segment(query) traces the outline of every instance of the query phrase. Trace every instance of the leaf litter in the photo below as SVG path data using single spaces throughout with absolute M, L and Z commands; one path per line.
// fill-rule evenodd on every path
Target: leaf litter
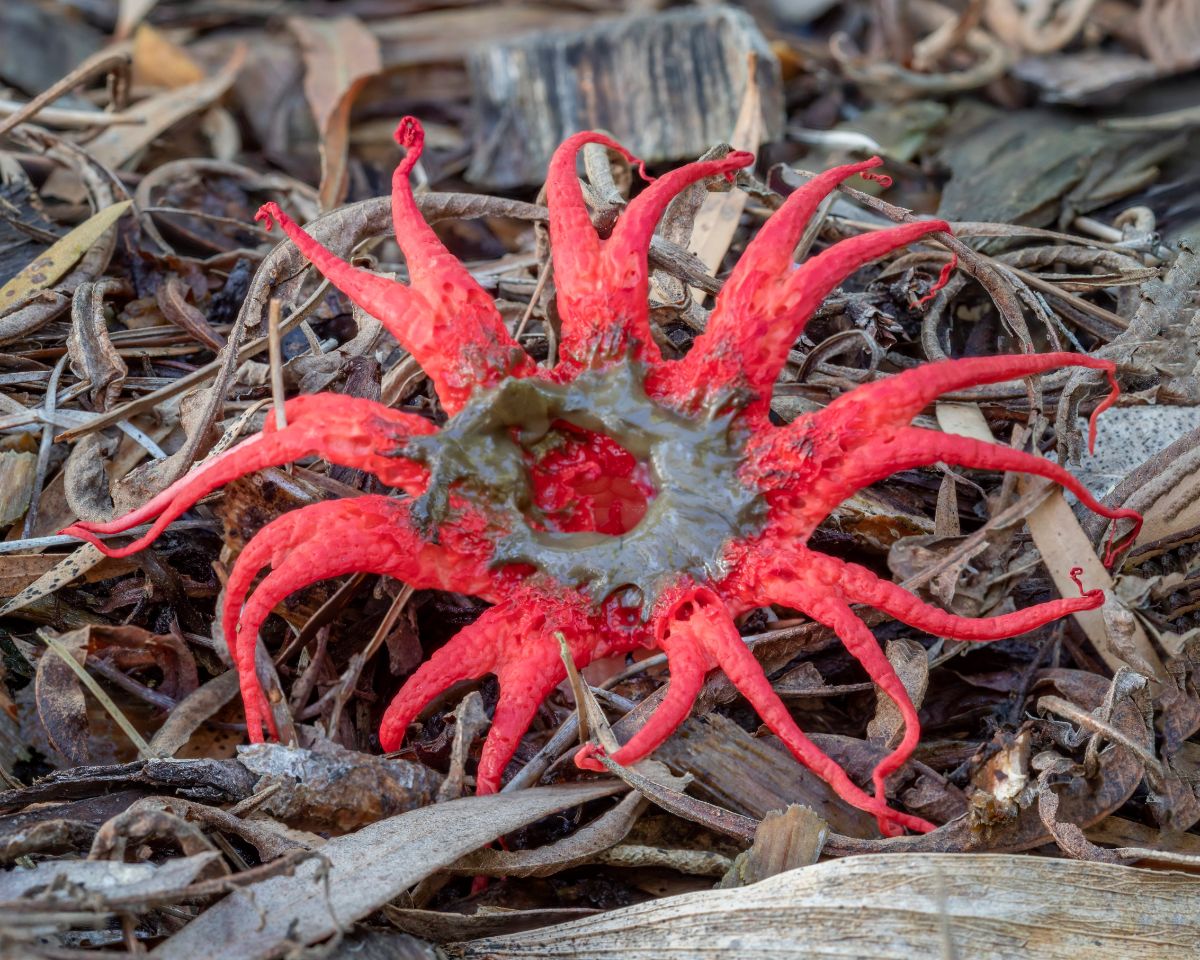
M 399 955 L 513 957 L 832 955 L 854 937 L 871 957 L 1031 955 L 1187 956 L 1194 951 L 1200 811 L 1200 512 L 1195 412 L 1200 408 L 1200 221 L 1194 164 L 1195 17 L 1184 3 L 747 4 L 750 14 L 640 12 L 632 27 L 590 2 L 495 10 L 484 4 L 328 11 L 302 2 L 277 15 L 124 3 L 71 30 L 75 61 L 0 65 L 0 244 L 0 587 L 0 945 L 24 957 L 143 952 L 172 957 L 276 957 L 319 942 L 332 957 L 375 945 Z M 537 193 L 541 147 L 569 133 L 533 94 L 549 79 L 622 96 L 572 99 L 579 127 L 604 127 L 644 156 L 689 160 L 647 140 L 642 103 L 676 102 L 669 143 L 692 143 L 708 111 L 728 126 L 704 140 L 759 151 L 761 161 L 732 186 L 706 185 L 668 215 L 652 246 L 654 335 L 671 356 L 686 352 L 737 253 L 807 172 L 881 151 L 894 186 L 838 192 L 804 238 L 801 254 L 914 215 L 949 218 L 960 269 L 924 304 L 949 257 L 932 246 L 863 271 L 827 300 L 794 347 L 771 408 L 781 422 L 821 407 L 853 385 L 945 357 L 1069 350 L 1117 362 L 1124 397 L 1099 445 L 1125 453 L 1083 474 L 1098 496 L 1146 516 L 1142 538 L 1111 573 L 1095 559 L 1104 529 L 1044 483 L 946 467 L 905 471 L 842 504 L 813 538 L 821 549 L 861 563 L 965 617 L 1000 613 L 1073 592 L 1075 576 L 1108 592 L 1104 608 L 986 648 L 920 634 L 874 613 L 866 619 L 922 712 L 924 742 L 888 787 L 893 803 L 942 825 L 930 834 L 886 839 L 761 729 L 722 673 L 710 674 L 690 718 L 650 761 L 595 779 L 570 764 L 581 730 L 628 739 L 661 701 L 670 680 L 660 658 L 594 664 L 545 703 L 497 796 L 471 797 L 479 743 L 497 694 L 491 680 L 425 711 L 419 736 L 396 757 L 378 756 L 377 715 L 404 676 L 482 608 L 468 598 L 366 576 L 309 588 L 280 605 L 264 633 L 263 673 L 294 741 L 248 748 L 228 648 L 214 621 L 226 574 L 249 535 L 291 505 L 385 491 L 369 476 L 313 460 L 240 482 L 196 507 L 151 550 L 117 562 L 56 533 L 74 520 L 103 521 L 145 501 L 207 456 L 256 431 L 275 399 L 331 389 L 437 419 L 439 406 L 419 367 L 309 270 L 290 244 L 272 245 L 251 220 L 266 199 L 299 211 L 322 244 L 403 279 L 406 269 L 388 235 L 389 121 L 418 106 L 431 134 L 418 206 L 492 296 L 532 357 L 554 355 L 560 333 Z M 741 634 L 812 738 L 863 784 L 897 735 L 898 720 L 827 630 L 777 606 L 744 616 Z M 998 439 L 1076 464 L 1100 384 L 1086 371 L 962 391 L 926 414 L 945 431 Z M 634 178 L 602 153 L 584 166 L 599 223 L 619 211 Z M 739 76 L 717 87 L 685 57 L 718 57 Z M 44 22 L 15 4 L 0 13 L 0 37 Z M 500 69 L 512 82 L 500 111 L 478 86 Z M 498 169 L 506 192 L 480 193 L 481 172 Z M 282 305 L 275 355 L 266 316 L 271 299 Z M 503 153 L 478 136 L 504 119 Z M 539 57 L 574 49 L 569 68 Z M 133 37 L 101 53 L 100 37 Z

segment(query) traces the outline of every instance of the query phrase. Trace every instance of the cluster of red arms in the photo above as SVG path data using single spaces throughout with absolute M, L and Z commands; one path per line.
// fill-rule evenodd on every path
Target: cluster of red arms
M 878 158 L 825 171 L 792 193 L 752 239 L 718 296 L 706 329 L 683 360 L 664 360 L 650 332 L 647 255 L 650 237 L 671 199 L 689 184 L 746 167 L 754 158 L 743 151 L 683 166 L 655 180 L 629 202 L 607 239 L 594 230 L 576 173 L 577 151 L 595 142 L 634 160 L 620 145 L 597 133 L 577 133 L 556 150 L 547 178 L 550 234 L 561 336 L 557 365 L 543 370 L 516 343 L 488 295 L 418 213 L 408 178 L 424 141 L 420 124 L 406 117 L 395 134 L 406 155 L 394 174 L 392 204 L 396 237 L 408 262 L 409 284 L 394 282 L 342 261 L 269 202 L 257 217 L 280 228 L 326 278 L 385 326 L 423 366 L 449 419 L 445 426 L 365 400 L 326 392 L 290 400 L 282 429 L 269 416 L 263 432 L 204 464 L 141 508 L 116 521 L 67 528 L 114 557 L 141 550 L 200 498 L 241 475 L 311 455 L 371 472 L 399 494 L 324 501 L 284 514 L 261 529 L 240 554 L 226 585 L 222 628 L 240 677 L 250 740 L 277 733 L 254 666 L 259 627 L 287 595 L 314 582 L 355 572 L 392 576 L 414 586 L 472 594 L 493 604 L 411 675 L 383 715 L 379 741 L 395 751 L 421 710 L 453 684 L 493 673 L 501 690 L 477 769 L 477 792 L 493 792 L 542 701 L 566 677 L 557 635 L 564 637 L 577 665 L 647 647 L 666 653 L 671 682 L 661 705 L 611 759 L 624 765 L 649 755 L 684 721 L 708 671 L 721 668 L 798 760 L 823 778 L 845 801 L 874 815 L 886 835 L 935 825 L 887 805 L 887 780 L 911 755 L 919 739 L 918 713 L 878 642 L 850 605 L 867 604 L 919 630 L 946 638 L 983 641 L 1012 637 L 1104 600 L 1098 589 L 988 619 L 967 619 L 936 608 L 867 569 L 811 550 L 805 543 L 829 512 L 852 493 L 896 471 L 942 462 L 968 468 L 1020 471 L 1052 479 L 1105 517 L 1141 523 L 1134 511 L 1107 509 L 1057 464 L 1020 450 L 911 426 L 913 417 L 948 392 L 1074 366 L 1104 370 L 1117 392 L 1112 363 L 1069 353 L 971 358 L 931 364 L 863 385 L 783 427 L 769 421 L 769 399 L 790 349 L 825 296 L 860 266 L 948 226 L 940 220 L 909 223 L 845 239 L 796 267 L 792 253 L 821 200 L 843 180 L 879 165 Z M 737 631 L 737 617 L 768 604 L 794 609 L 833 630 L 905 720 L 903 740 L 873 771 L 873 789 L 867 792 L 800 730 Z M 118 550 L 97 539 L 150 521 L 150 532 Z M 575 758 L 585 769 L 603 769 L 589 746 Z

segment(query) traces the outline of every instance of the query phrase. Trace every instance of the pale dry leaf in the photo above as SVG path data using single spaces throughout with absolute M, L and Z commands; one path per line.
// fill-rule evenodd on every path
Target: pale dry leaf
M 1193 0 L 1143 0 L 1140 6 L 1138 24 L 1142 44 L 1156 65 L 1162 69 L 1174 72 L 1189 70 L 1200 64 L 1200 4 Z
M 717 271 L 732 241 L 748 198 L 744 191 L 735 189 L 722 193 L 709 193 L 695 216 L 689 249 L 701 258 L 712 274 Z M 759 88 L 757 83 L 756 58 L 751 56 L 747 63 L 748 78 L 746 89 L 730 141 L 733 148 L 754 151 L 761 145 L 765 132 Z M 700 303 L 705 292 L 693 288 L 692 295 Z
M 216 852 L 206 852 L 170 859 L 161 864 L 90 860 L 51 861 L 33 864 L 21 869 L 0 873 L 0 901 L 23 900 L 27 902 L 53 904 L 62 910 L 75 903 L 80 893 L 154 897 L 180 890 L 199 879 L 219 871 L 221 855 Z
M 313 943 L 368 915 L 443 866 L 505 834 L 564 809 L 604 797 L 623 789 L 620 784 L 608 782 L 531 789 L 508 794 L 468 797 L 419 809 L 368 825 L 356 833 L 331 840 L 320 848 L 321 860 L 302 863 L 291 876 L 274 876 L 228 895 L 150 953 L 159 960 L 266 960 L 298 945 Z
M 659 960 L 666 955 L 699 960 L 727 960 L 734 957 L 767 957 L 777 960 L 870 957 L 874 960 L 911 960 L 915 957 L 968 957 L 972 960 L 1079 960 L 1082 956 L 1143 960 L 1191 956 L 1200 937 L 1200 880 L 1194 876 L 1103 864 L 997 854 L 894 854 L 851 857 L 794 870 L 750 886 L 669 897 L 530 932 L 470 941 L 446 947 L 450 957 L 495 960 L 518 958 Z
M 115 39 L 120 40 L 127 38 L 134 29 L 153 9 L 157 4 L 159 0 L 119 0 L 117 22 L 115 32 Z
M 624 840 L 648 802 L 637 791 L 631 791 L 622 801 L 600 817 L 559 841 L 536 848 L 510 851 L 485 847 L 470 854 L 448 867 L 446 871 L 462 875 L 486 875 L 500 877 L 545 877 L 585 863 Z M 663 776 L 669 780 L 669 773 L 663 768 Z

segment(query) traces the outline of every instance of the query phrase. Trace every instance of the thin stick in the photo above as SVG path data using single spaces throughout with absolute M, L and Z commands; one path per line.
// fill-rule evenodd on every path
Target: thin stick
M 47 107 L 38 111 L 41 125 L 61 129 L 84 129 L 144 125 L 146 122 L 145 118 L 90 110 Z M 0 116 L 9 116 L 28 109 L 30 102 L 22 102 L 0 97 Z M 15 225 L 19 229 L 28 229 L 28 225 L 21 226 Z M 248 228 L 242 224 L 243 230 Z
M 269 301 L 268 312 L 268 345 L 271 388 L 277 429 L 282 430 L 287 427 L 282 365 L 280 326 L 281 320 L 281 301 L 277 298 L 273 298 Z
M 514 333 L 514 339 L 518 340 L 522 337 L 536 307 L 542 296 L 547 282 L 552 272 L 552 262 L 547 260 L 539 272 L 530 300 Z
M 36 115 L 41 109 L 98 73 L 128 68 L 131 61 L 127 53 L 113 53 L 102 50 L 87 59 L 74 70 L 13 113 L 5 120 L 0 122 L 0 136 Z
M 36 464 L 35 476 L 23 527 L 22 538 L 31 538 L 37 522 L 39 501 L 43 490 L 55 433 L 54 418 L 57 401 L 57 393 L 59 380 L 68 360 L 68 355 L 64 354 L 51 371 L 45 395 L 43 410 L 44 424 Z
M 396 596 L 383 620 L 380 624 L 367 647 L 359 653 L 352 656 L 346 670 L 335 687 L 320 700 L 318 705 L 322 706 L 328 701 L 329 693 L 334 693 L 334 700 L 327 729 L 332 737 L 340 718 L 341 712 L 356 688 L 358 680 L 365 665 L 380 647 L 395 625 L 414 593 L 414 589 L 406 584 Z

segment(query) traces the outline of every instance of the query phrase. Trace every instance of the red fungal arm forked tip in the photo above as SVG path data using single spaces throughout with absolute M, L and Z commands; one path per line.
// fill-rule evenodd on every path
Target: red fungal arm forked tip
M 1098 418 L 1105 411 L 1112 407 L 1117 401 L 1120 395 L 1120 389 L 1116 377 L 1116 364 L 1110 361 L 1102 361 L 1098 369 L 1103 369 L 1110 385 L 1110 391 L 1106 398 L 1096 407 L 1089 419 L 1089 430 L 1088 434 L 1089 448 L 1089 453 L 1094 454 L 1097 437 Z
M 582 770 L 601 773 L 606 769 L 600 758 L 608 756 L 606 752 L 602 746 L 592 743 L 587 743 L 578 749 L 572 758 L 576 767 Z
M 282 212 L 278 204 L 273 201 L 268 201 L 260 206 L 254 217 L 255 221 L 262 224 L 263 228 L 266 232 L 271 232 L 276 222 L 281 222 L 282 216 Z
M 1114 521 L 1107 538 L 1103 562 L 1106 568 L 1110 568 L 1115 564 L 1118 557 L 1135 542 L 1141 530 L 1144 520 L 1141 514 L 1134 510 L 1123 508 L 1112 512 L 1111 517 Z M 1102 369 L 1110 385 L 1110 391 L 1103 401 L 1096 407 L 1089 418 L 1088 427 L 1088 445 L 1089 453 L 1094 454 L 1097 440 L 1098 420 L 1101 414 L 1115 405 L 1120 395 L 1120 388 L 1116 376 L 1116 363 L 1106 360 L 1094 360 L 1089 365 L 1096 369 Z M 1118 541 L 1116 537 L 1116 527 L 1115 520 L 1126 519 L 1131 521 L 1133 525 L 1130 531 Z
M 951 274 L 958 264 L 958 258 L 957 254 L 952 253 L 950 258 L 946 264 L 942 267 L 937 280 L 926 295 L 917 300 L 919 305 L 923 305 L 931 300 L 948 284 Z
M 1076 566 L 1071 569 L 1068 574 L 1079 590 L 1081 599 L 1089 602 L 1080 609 L 1095 609 L 1103 605 L 1105 601 L 1105 595 L 1103 590 L 1099 589 L 1085 590 L 1082 581 L 1083 567 Z
M 423 152 L 424 138 L 424 131 L 422 125 L 415 117 L 405 116 L 399 122 L 393 135 L 395 141 L 406 153 L 399 166 L 402 173 L 407 175 L 415 165 Z
M 861 171 L 860 176 L 864 179 L 870 181 L 879 183 L 885 189 L 890 188 L 893 183 L 893 179 L 890 175 L 882 173 L 876 173 L 868 171 Z M 882 159 L 876 155 L 870 159 L 871 166 L 877 166 L 882 164 Z

